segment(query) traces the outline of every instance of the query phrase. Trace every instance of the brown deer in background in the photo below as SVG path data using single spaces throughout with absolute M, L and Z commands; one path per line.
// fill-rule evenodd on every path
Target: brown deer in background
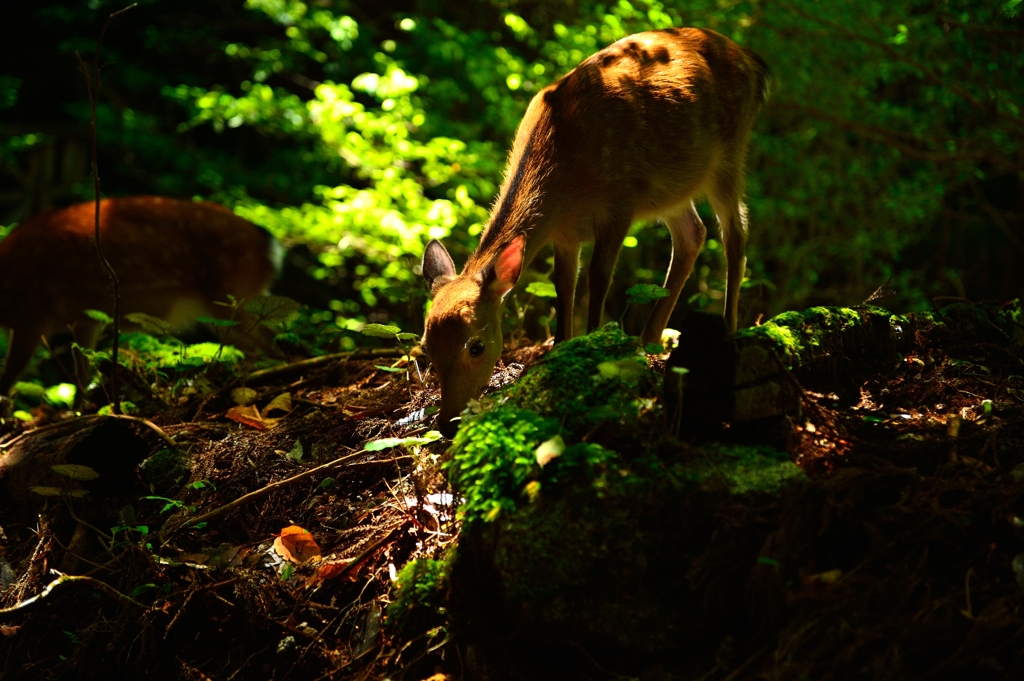
M 102 246 L 120 281 L 121 309 L 127 313 L 141 312 L 163 319 L 179 330 L 193 324 L 198 316 L 225 317 L 231 311 L 213 303 L 226 300 L 229 295 L 246 300 L 266 294 L 280 267 L 280 247 L 269 233 L 218 205 L 158 197 L 144 196 L 105 199 L 101 203 L 100 218 Z M 0 242 L 0 326 L 10 330 L 6 361 L 0 380 L 0 397 L 5 396 L 32 357 L 42 338 L 75 326 L 76 341 L 86 347 L 94 347 L 99 325 L 83 313 L 86 308 L 112 313 L 112 293 L 108 275 L 100 263 L 93 243 L 95 204 L 91 202 L 43 213 L 18 226 Z

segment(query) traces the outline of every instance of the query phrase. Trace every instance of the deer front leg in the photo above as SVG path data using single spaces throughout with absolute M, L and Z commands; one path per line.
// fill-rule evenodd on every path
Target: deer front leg
M 625 217 L 616 217 L 604 224 L 596 226 L 594 246 L 588 273 L 589 303 L 587 331 L 591 332 L 600 326 L 607 296 L 617 259 L 631 222 L 631 213 Z
M 557 296 L 556 301 L 556 320 L 555 343 L 573 338 L 573 319 L 574 301 L 578 275 L 580 244 L 565 246 L 556 244 L 554 248 L 554 283 Z

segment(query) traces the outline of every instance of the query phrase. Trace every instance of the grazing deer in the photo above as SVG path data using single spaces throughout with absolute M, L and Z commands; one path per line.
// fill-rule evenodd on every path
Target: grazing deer
M 147 196 L 104 199 L 100 207 L 100 230 L 102 246 L 119 279 L 122 311 L 141 312 L 167 320 L 175 328 L 189 327 L 199 315 L 225 317 L 228 308 L 213 305 L 231 295 L 246 300 L 265 294 L 279 271 L 281 250 L 274 238 L 259 227 L 214 204 Z M 91 202 L 42 213 L 17 227 L 0 242 L 0 326 L 10 330 L 6 361 L 0 380 L 0 397 L 5 396 L 31 358 L 43 337 L 65 330 L 73 323 L 78 343 L 93 348 L 99 326 L 82 311 L 95 308 L 112 314 L 113 305 L 110 281 L 93 245 L 95 204 Z
M 581 243 L 594 241 L 589 273 L 588 332 L 599 326 L 616 259 L 633 220 L 660 217 L 668 225 L 674 247 L 665 285 L 670 294 L 657 302 L 641 336 L 645 342 L 658 342 L 704 242 L 707 232 L 693 205 L 694 198 L 707 195 L 721 225 L 727 261 L 727 280 L 724 315 L 730 332 L 736 330 L 739 292 L 745 269 L 746 215 L 743 200 L 744 167 L 750 131 L 768 92 L 768 69 L 758 56 L 716 32 L 698 29 L 668 29 L 631 35 L 597 53 L 533 98 L 515 136 L 504 181 L 479 245 L 459 275 L 447 250 L 436 239 L 428 244 L 421 265 L 434 302 L 425 320 L 423 346 L 439 377 L 443 399 L 438 421 L 443 432 L 453 433 L 455 426 L 449 422 L 486 386 L 502 349 L 501 312 L 505 298 L 526 266 L 548 242 L 554 246 L 557 325 L 555 342 L 573 337 L 573 308 Z

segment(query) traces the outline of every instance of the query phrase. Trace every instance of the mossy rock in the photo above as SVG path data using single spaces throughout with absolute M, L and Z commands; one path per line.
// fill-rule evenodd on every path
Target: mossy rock
M 661 377 L 649 369 L 643 346 L 639 338 L 627 335 L 613 322 L 596 331 L 559 344 L 520 378 L 501 393 L 502 401 L 544 416 L 556 416 L 568 430 L 585 429 L 600 421 L 612 419 L 634 418 L 642 406 L 636 399 L 638 394 L 652 394 Z
M 834 307 L 813 307 L 801 312 L 785 312 L 758 326 L 739 331 L 734 339 L 739 352 L 749 345 L 769 345 L 805 388 L 826 393 L 833 392 L 847 398 L 856 398 L 858 385 L 868 378 L 893 371 L 903 354 L 913 347 L 914 319 L 872 306 L 854 308 Z
M 161 449 L 141 463 L 139 469 L 143 479 L 148 483 L 152 485 L 154 490 L 160 493 L 164 493 L 179 487 L 190 475 L 191 457 L 183 451 L 168 449 Z
M 651 411 L 644 390 L 658 383 L 653 371 L 647 367 L 639 342 L 608 326 L 596 334 L 563 344 L 521 378 L 517 385 L 496 395 L 491 409 L 465 417 L 454 445 L 451 475 L 454 488 L 467 499 L 462 509 L 464 524 L 451 572 L 451 604 L 456 630 L 482 640 L 517 640 L 545 645 L 576 644 L 634 651 L 664 651 L 704 638 L 731 614 L 727 608 L 743 606 L 744 583 L 766 534 L 763 528 L 733 521 L 722 509 L 751 508 L 771 502 L 805 477 L 786 455 L 769 448 L 689 447 L 665 437 L 659 415 Z M 745 546 L 743 563 L 732 566 L 726 579 L 716 570 L 715 598 L 723 607 L 707 608 L 708 594 L 697 591 L 695 564 L 719 543 Z M 537 448 L 558 453 L 541 465 Z M 600 431 L 600 425 L 614 420 L 618 430 Z M 594 433 L 616 434 L 595 443 Z

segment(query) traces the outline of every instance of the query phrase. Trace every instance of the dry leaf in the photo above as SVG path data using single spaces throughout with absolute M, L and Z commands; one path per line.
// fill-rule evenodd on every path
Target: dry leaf
M 282 529 L 281 533 L 274 541 L 274 550 L 284 559 L 297 564 L 301 564 L 313 558 L 321 555 L 318 546 L 310 533 L 298 526 L 293 525 Z
M 285 392 L 277 396 L 262 410 L 261 414 L 265 419 L 270 412 L 275 411 L 281 411 L 288 415 L 293 409 L 290 393 Z
M 275 427 L 277 420 L 273 419 L 273 423 L 268 423 L 267 420 L 263 419 L 258 410 L 254 405 L 250 405 L 244 406 L 241 405 L 230 408 L 225 414 L 226 418 L 230 419 L 253 428 L 260 430 L 265 430 Z
M 839 581 L 843 576 L 842 570 L 837 569 L 827 571 L 811 575 L 810 575 L 805 578 L 805 582 L 811 582 L 816 581 L 827 584 L 833 584 Z
M 231 393 L 232 400 L 238 405 L 246 406 L 254 403 L 258 395 L 257 391 L 251 388 L 245 387 L 239 387 L 232 390 Z
M 316 573 L 307 581 L 306 586 L 308 588 L 320 582 L 335 578 L 347 570 L 351 566 L 352 560 L 335 560 L 320 565 Z M 355 576 L 358 572 L 354 570 L 348 573 L 348 581 L 355 581 Z
M 554 437 L 546 441 L 537 447 L 535 454 L 538 464 L 542 467 L 562 454 L 566 447 L 563 438 L 559 435 L 555 435 Z
M 6 637 L 12 637 L 18 634 L 21 627 L 21 625 L 12 626 L 8 625 L 0 625 L 0 634 Z

